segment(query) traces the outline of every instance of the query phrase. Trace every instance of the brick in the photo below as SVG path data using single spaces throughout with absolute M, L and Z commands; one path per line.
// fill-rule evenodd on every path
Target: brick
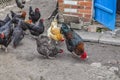
M 89 18 L 84 18 L 83 21 L 86 22 L 90 22 L 92 20 Z
M 62 7 L 63 5 L 63 3 L 59 3 L 59 6 Z
M 71 8 L 76 8 L 74 9 L 80 8 L 76 5 L 71 5 Z
M 84 14 L 84 17 L 87 18 L 91 18 L 92 15 L 90 14 Z
M 67 13 L 69 12 L 65 13 L 66 14 L 75 15 L 79 16 L 78 15 L 77 13 Z
M 92 6 L 92 2 L 87 1 L 87 2 L 82 1 L 78 1 L 78 5 L 83 6 Z
M 84 7 L 85 6 L 81 6 L 73 5 L 65 4 L 60 6 L 64 6 L 64 8 L 70 8 L 79 9 L 83 9 Z
M 78 14 L 79 17 L 83 17 L 83 14 Z
M 85 1 L 83 0 L 72 0 L 75 1 Z
M 67 4 L 66 4 L 62 6 L 64 6 L 64 8 L 70 8 L 72 6 Z
M 70 12 L 63 12 L 63 14 L 70 14 Z
M 62 3 L 64 1 L 62 0 L 58 0 L 59 3 Z
M 92 0 L 85 0 L 87 1 L 91 1 L 92 3 Z
M 84 6 L 78 6 L 78 9 L 84 9 Z
M 89 13 L 90 14 L 91 13 L 91 9 L 78 9 L 78 13 Z
M 92 9 L 92 6 L 86 7 L 85 5 L 85 9 Z

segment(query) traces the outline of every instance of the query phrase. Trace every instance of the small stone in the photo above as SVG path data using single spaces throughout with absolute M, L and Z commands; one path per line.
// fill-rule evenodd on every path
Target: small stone
M 43 76 L 40 76 L 40 80 L 45 80 Z
M 119 67 L 110 67 L 109 70 L 113 72 L 120 70 L 117 68 Z
M 98 76 L 97 79 L 99 80 L 103 80 L 105 78 L 102 76 Z
M 100 63 L 92 63 L 91 66 L 96 67 L 101 67 L 103 65 Z
M 117 64 L 117 61 L 115 60 L 112 60 L 108 61 L 108 64 Z

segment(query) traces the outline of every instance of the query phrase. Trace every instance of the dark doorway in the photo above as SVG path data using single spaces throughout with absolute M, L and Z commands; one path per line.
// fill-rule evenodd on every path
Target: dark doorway
M 117 4 L 116 17 L 116 27 L 120 27 L 120 0 L 117 0 Z

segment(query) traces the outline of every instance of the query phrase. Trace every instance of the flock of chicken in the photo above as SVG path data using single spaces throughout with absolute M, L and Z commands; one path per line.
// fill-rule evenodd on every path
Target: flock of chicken
M 45 29 L 44 24 L 44 20 L 39 18 L 41 17 L 41 15 L 39 9 L 40 8 L 35 8 L 35 11 L 34 11 L 30 5 L 29 9 L 29 20 L 25 20 L 26 16 L 26 12 L 25 11 L 21 11 L 21 13 L 19 14 L 12 11 L 10 11 L 11 16 L 10 18 L 8 13 L 4 20 L 0 20 L 0 44 L 2 49 L 2 46 L 5 46 L 5 50 L 7 53 L 7 48 L 11 41 L 13 43 L 13 47 L 16 48 L 17 46 L 24 37 L 26 29 L 27 31 L 28 29 L 33 36 L 37 36 L 36 41 L 37 47 L 37 51 L 42 55 L 48 58 L 52 58 L 59 53 L 63 53 L 63 51 L 60 47 L 58 43 L 58 42 L 62 42 L 65 41 L 68 51 L 69 51 L 74 54 L 81 57 L 82 59 L 86 59 L 87 58 L 87 54 L 84 49 L 84 43 L 81 37 L 66 24 L 64 23 L 63 22 L 61 27 L 58 27 L 58 23 L 56 18 L 53 19 L 49 28 L 47 31 L 47 35 L 43 34 L 41 33 L 43 33 Z M 25 2 L 20 0 L 16 0 L 17 6 L 22 9 L 24 6 Z M 53 17 L 53 14 L 52 15 Z
M 11 41 L 12 43 L 13 41 L 13 47 L 15 47 L 16 48 L 20 41 L 24 38 L 25 32 L 28 28 L 30 32 L 30 33 L 35 36 L 39 36 L 40 34 L 44 32 L 44 28 L 43 19 L 40 19 L 41 15 L 39 10 L 37 7 L 34 12 L 32 8 L 30 5 L 29 12 L 29 20 L 25 20 L 26 16 L 27 13 L 25 11 L 21 11 L 21 13 L 15 13 L 14 11 L 10 11 L 10 16 L 8 13 L 4 20 L 0 20 L 0 44 L 2 49 L 4 45 L 5 49 L 6 53 L 7 52 L 7 48 Z M 17 6 L 18 5 L 19 8 L 23 8 L 23 6 L 20 6 L 26 3 L 25 2 L 21 2 L 21 5 L 20 2 L 17 2 L 18 1 L 19 1 L 21 0 L 16 0 Z M 37 24 L 36 22 L 39 20 L 39 21 Z

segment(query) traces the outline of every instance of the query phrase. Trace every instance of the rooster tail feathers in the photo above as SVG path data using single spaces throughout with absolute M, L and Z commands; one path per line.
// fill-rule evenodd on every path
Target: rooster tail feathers
M 29 12 L 30 14 L 32 10 L 33 12 L 32 6 L 30 6 L 29 8 Z
M 16 14 L 11 10 L 10 12 L 12 17 L 13 18 Z
M 32 6 L 29 6 L 29 10 L 32 10 Z
M 11 9 L 10 12 L 12 15 L 14 13 Z
M 7 22 L 12 19 L 8 16 L 10 15 L 8 13 L 4 20 L 6 22 Z
M 5 18 L 5 19 L 8 18 L 9 18 L 9 14 L 8 13 L 6 17 Z

